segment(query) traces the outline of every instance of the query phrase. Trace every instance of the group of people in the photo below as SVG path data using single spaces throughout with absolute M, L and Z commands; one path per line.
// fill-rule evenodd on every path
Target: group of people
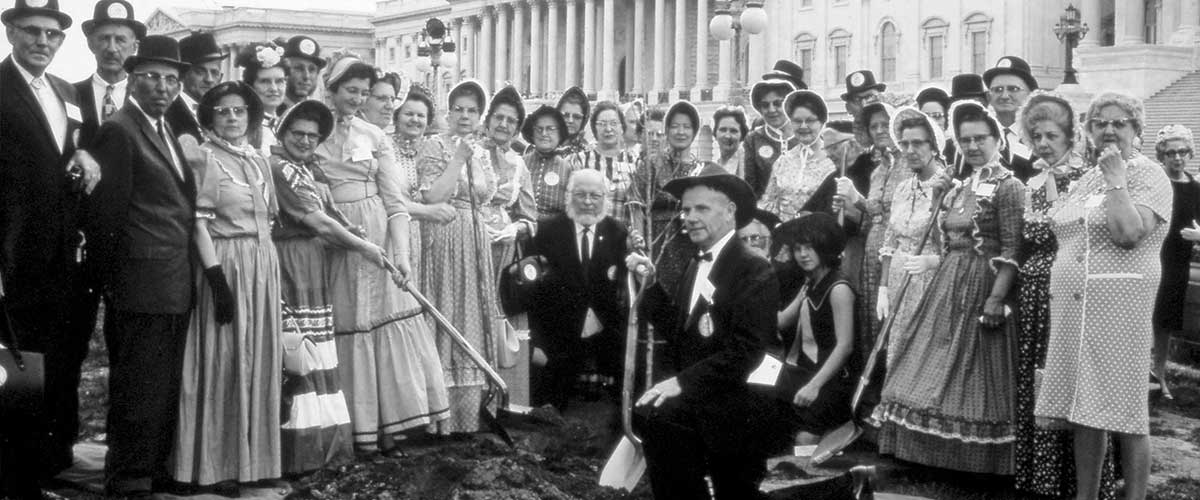
M 234 496 L 241 485 L 272 482 L 367 454 L 400 455 L 407 440 L 481 431 L 488 376 L 426 312 L 411 291 L 420 291 L 513 387 L 528 387 L 530 403 L 566 409 L 572 400 L 612 395 L 622 376 L 628 313 L 641 289 L 639 314 L 662 343 L 634 415 L 656 498 L 756 498 L 766 459 L 857 419 L 870 427 L 881 453 L 939 468 L 1013 477 L 1018 490 L 1056 497 L 1115 498 L 1122 477 L 1125 498 L 1144 498 L 1149 469 L 1147 373 L 1163 376 L 1166 337 L 1179 329 L 1192 243 L 1200 240 L 1199 186 L 1185 168 L 1194 146 L 1191 131 L 1175 124 L 1157 132 L 1154 160 L 1140 153 L 1144 108 L 1135 97 L 1103 92 L 1085 110 L 1039 87 L 1024 59 L 1006 55 L 987 73 L 954 76 L 950 91 L 928 87 L 907 107 L 866 69 L 845 75 L 847 120 L 831 120 L 825 97 L 807 89 L 801 67 L 782 59 L 749 90 L 756 121 L 739 106 L 720 107 L 709 121 L 719 154 L 710 162 L 697 159 L 701 112 L 686 99 L 664 107 L 591 100 L 577 87 L 529 112 L 518 90 L 464 79 L 439 103 L 425 91 L 346 52 L 323 53 L 317 40 L 304 35 L 247 45 L 239 54 L 225 55 L 209 32 L 178 40 L 148 34 L 126 0 L 100 0 L 82 28 L 97 65 L 93 76 L 73 86 L 45 72 L 73 22 L 53 0 L 18 0 L 2 16 L 13 53 L 0 64 L 0 255 L 4 312 L 11 327 L 0 343 L 46 355 L 45 408 L 38 416 L 0 410 L 0 495 L 40 499 L 39 487 L 69 466 L 79 425 L 76 388 L 100 304 L 110 365 L 106 481 L 110 495 L 135 498 L 182 485 Z M 502 276 L 527 255 L 541 258 L 522 301 L 503 295 Z M 850 406 L 861 373 L 876 374 L 858 408 Z M 852 491 L 860 477 L 846 474 L 824 491 Z M 224 58 L 233 56 L 241 75 L 222 75 Z M 884 353 L 877 368 L 865 364 L 876 343 Z

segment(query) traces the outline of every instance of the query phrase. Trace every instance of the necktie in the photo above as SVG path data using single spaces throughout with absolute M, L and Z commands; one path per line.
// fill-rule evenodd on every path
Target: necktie
M 163 123 L 164 119 L 159 119 L 156 124 L 156 131 L 163 142 L 168 152 L 168 159 L 172 164 L 172 166 L 181 177 L 183 176 L 182 166 L 177 164 L 178 159 L 172 146 L 171 141 L 165 131 Z
M 101 121 L 106 121 L 116 110 L 115 102 L 112 97 L 114 86 L 110 84 L 106 87 L 106 91 L 103 100 L 103 106 L 102 110 Z
M 582 267 L 584 272 L 584 276 L 587 277 L 590 264 L 590 244 L 588 236 L 590 231 L 589 227 L 585 226 L 582 231 L 580 240 L 581 258 Z
M 31 87 L 36 90 L 40 100 L 40 91 L 46 87 L 45 80 L 41 77 L 34 77 L 30 83 Z
M 712 252 L 708 251 L 704 251 L 698 253 L 694 258 L 698 261 L 713 261 L 713 256 Z

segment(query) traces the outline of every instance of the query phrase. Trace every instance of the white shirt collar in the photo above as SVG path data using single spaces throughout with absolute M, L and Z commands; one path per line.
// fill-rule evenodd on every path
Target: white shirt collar
M 130 99 L 129 101 L 139 110 L 155 130 L 157 130 L 158 123 L 160 122 L 161 118 L 156 118 L 152 117 L 145 112 L 136 99 Z
M 114 86 L 114 91 L 126 89 L 128 82 L 128 78 L 123 79 L 115 83 L 110 83 L 105 80 L 96 73 L 93 73 L 91 80 L 92 80 L 93 85 L 103 89 L 110 85 Z
M 704 251 L 711 252 L 713 256 L 714 261 L 732 239 L 736 233 L 736 230 L 731 230 L 721 238 L 710 248 L 706 250 L 701 250 Z
M 26 83 L 32 88 L 32 81 L 36 78 L 33 74 L 28 71 L 19 63 L 14 60 L 14 64 L 23 78 Z M 46 80 L 44 71 L 40 77 L 44 80 Z M 46 83 L 49 84 L 48 80 Z
M 181 90 L 179 93 L 179 97 L 184 101 L 190 111 L 195 115 L 196 115 L 198 111 L 198 107 L 199 103 L 190 97 L 186 92 Z

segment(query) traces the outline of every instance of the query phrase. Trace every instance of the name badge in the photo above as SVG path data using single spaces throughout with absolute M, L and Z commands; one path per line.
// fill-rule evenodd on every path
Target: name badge
M 974 192 L 977 197 L 982 197 L 986 198 L 994 195 L 996 190 L 996 184 L 990 183 L 980 183 L 974 187 Z
M 82 115 L 79 107 L 71 103 L 65 103 L 66 114 L 69 119 L 79 122 L 82 122 Z
M 771 387 L 775 386 L 780 372 L 784 363 L 769 354 L 765 354 L 760 364 L 748 377 L 747 382 L 751 384 L 761 385 Z
M 351 157 L 351 162 L 356 162 L 367 161 L 373 159 L 373 154 L 371 150 L 367 148 L 360 147 L 353 150 Z

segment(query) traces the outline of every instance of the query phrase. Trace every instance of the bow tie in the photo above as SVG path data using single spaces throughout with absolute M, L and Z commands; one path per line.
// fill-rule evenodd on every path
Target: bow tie
M 693 258 L 698 261 L 709 261 L 709 262 L 713 261 L 713 256 L 712 252 L 708 251 L 702 251 L 695 255 Z

